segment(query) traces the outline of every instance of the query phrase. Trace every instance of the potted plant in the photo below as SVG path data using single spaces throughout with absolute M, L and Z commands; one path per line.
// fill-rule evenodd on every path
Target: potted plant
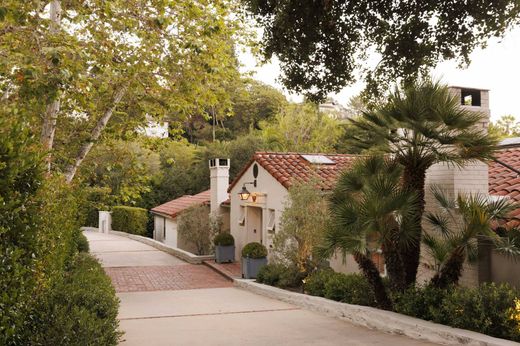
M 217 263 L 234 262 L 235 258 L 235 253 L 234 238 L 230 233 L 224 232 L 217 234 L 214 239 L 215 251 L 215 260 Z
M 256 242 L 252 242 L 243 247 L 242 254 L 242 277 L 246 279 L 252 279 L 256 278 L 260 268 L 267 264 L 267 250 L 265 246 L 261 244 Z

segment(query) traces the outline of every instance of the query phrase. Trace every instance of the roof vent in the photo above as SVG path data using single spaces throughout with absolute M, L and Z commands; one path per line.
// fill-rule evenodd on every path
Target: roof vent
M 301 155 L 303 158 L 312 164 L 335 164 L 335 162 L 323 155 Z

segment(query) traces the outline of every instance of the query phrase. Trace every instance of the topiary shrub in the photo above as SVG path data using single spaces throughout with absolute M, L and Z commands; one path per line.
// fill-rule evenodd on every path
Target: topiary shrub
M 231 234 L 227 232 L 223 232 L 216 235 L 213 241 L 215 246 L 233 246 L 234 244 L 234 238 Z
M 133 234 L 144 236 L 146 235 L 146 230 L 148 219 L 148 213 L 146 209 L 133 207 L 123 206 L 117 206 L 112 208 L 112 229 L 128 233 Z
M 244 247 L 242 251 L 242 257 L 250 258 L 255 259 L 263 258 L 267 257 L 267 250 L 265 246 L 257 242 L 251 242 L 244 246 Z
M 370 306 L 375 306 L 375 298 L 373 290 L 371 286 L 363 275 L 359 274 L 351 274 L 335 273 L 329 276 L 324 286 L 324 294 L 325 298 L 350 304 Z
M 325 284 L 329 281 L 330 277 L 334 275 L 334 271 L 329 268 L 316 271 L 311 274 L 305 279 L 304 288 L 305 292 L 310 295 L 324 297 L 325 295 Z

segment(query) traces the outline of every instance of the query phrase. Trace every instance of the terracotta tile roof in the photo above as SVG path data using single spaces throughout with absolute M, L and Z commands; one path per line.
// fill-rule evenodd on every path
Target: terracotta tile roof
M 341 154 L 311 154 L 289 153 L 263 152 L 257 152 L 250 161 L 237 176 L 230 186 L 228 192 L 235 186 L 241 177 L 255 161 L 286 188 L 288 188 L 295 182 L 308 182 L 313 176 L 318 178 L 322 188 L 328 190 L 333 188 L 340 172 L 351 165 L 351 164 L 359 155 Z M 311 163 L 301 155 L 322 156 L 332 161 L 332 163 L 326 164 L 321 164 Z
M 184 210 L 194 205 L 201 204 L 209 204 L 210 200 L 210 190 L 208 190 L 195 195 L 186 195 L 153 208 L 151 210 L 152 213 L 156 213 L 169 216 L 174 218 L 180 213 Z
M 491 162 L 489 165 L 489 192 L 491 195 L 506 196 L 510 198 L 516 202 L 520 202 L 520 178 L 517 173 L 516 173 L 496 162 Z M 503 149 L 496 152 L 496 159 L 520 171 L 520 147 Z M 510 214 L 512 220 L 508 222 L 508 226 L 515 226 L 520 225 L 520 209 L 517 209 Z

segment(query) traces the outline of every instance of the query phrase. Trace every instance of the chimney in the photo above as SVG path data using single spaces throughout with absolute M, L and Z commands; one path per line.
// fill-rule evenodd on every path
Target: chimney
M 228 195 L 227 191 L 229 184 L 229 177 L 230 159 L 217 158 L 209 160 L 210 176 L 210 194 L 211 196 L 210 201 L 211 205 L 210 206 L 211 212 L 218 212 L 221 203 L 228 199 Z

